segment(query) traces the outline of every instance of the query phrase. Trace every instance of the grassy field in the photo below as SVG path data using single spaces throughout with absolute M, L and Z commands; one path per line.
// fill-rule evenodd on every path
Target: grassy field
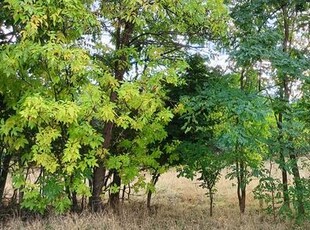
M 198 183 L 184 178 L 177 178 L 175 172 L 171 171 L 160 177 L 157 187 L 157 191 L 152 200 L 152 211 L 150 212 L 146 209 L 145 200 L 146 196 L 143 194 L 133 194 L 130 201 L 124 203 L 119 215 L 114 214 L 108 211 L 98 214 L 93 214 L 85 212 L 81 214 L 71 214 L 64 216 L 51 216 L 47 218 L 28 221 L 22 221 L 15 217 L 5 224 L 2 224 L 2 229 L 62 229 L 67 230 L 76 229 L 105 229 L 109 230 L 128 229 L 246 229 L 304 229 L 310 229 L 310 224 L 297 227 L 290 220 L 285 221 L 278 219 L 274 220 L 272 216 L 266 215 L 259 207 L 258 201 L 254 200 L 251 190 L 254 188 L 258 181 L 251 182 L 248 188 L 246 213 L 242 215 L 239 214 L 237 198 L 235 188 L 232 181 L 221 178 L 217 186 L 218 191 L 215 200 L 214 216 L 209 218 L 208 202 L 208 198 L 205 194 L 205 190 L 201 189 Z

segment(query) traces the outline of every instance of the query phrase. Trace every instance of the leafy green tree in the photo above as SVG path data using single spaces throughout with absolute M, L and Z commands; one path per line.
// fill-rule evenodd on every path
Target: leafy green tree
M 67 210 L 76 200 L 76 194 L 83 195 L 90 195 L 84 179 L 89 173 L 89 167 L 93 167 L 96 163 L 94 148 L 101 144 L 102 139 L 85 121 L 78 118 L 85 116 L 87 108 L 81 106 L 77 100 L 77 94 L 85 82 L 91 81 L 90 75 L 91 64 L 87 53 L 76 44 L 76 40 L 97 22 L 82 1 L 73 2 L 59 1 L 55 2 L 35 1 L 4 1 L 2 9 L 6 11 L 4 21 L 12 23 L 12 27 L 7 30 L 14 32 L 13 42 L 2 44 L 1 49 L 1 54 L 0 76 L 3 83 L 0 87 L 8 109 L 16 110 L 8 117 L 2 117 L 1 130 L 1 136 L 4 140 L 6 152 L 11 155 L 15 153 L 17 165 L 14 169 L 13 176 L 13 181 L 15 188 L 19 189 L 21 206 L 35 211 L 44 212 L 47 206 L 53 206 L 59 213 Z M 27 172 L 36 165 L 38 168 L 35 173 L 31 175 Z M 81 155 L 80 149 L 86 149 Z M 89 135 L 85 138 L 87 131 Z M 34 175 L 35 179 L 31 179 Z
M 251 173 L 259 169 L 265 154 L 266 148 L 264 141 L 268 134 L 266 119 L 268 113 L 268 109 L 264 104 L 264 99 L 260 97 L 253 92 L 252 82 L 243 82 L 243 75 L 233 74 L 225 74 L 217 69 L 207 68 L 204 60 L 200 55 L 196 55 L 188 59 L 189 66 L 186 75 L 182 78 L 185 82 L 184 86 L 178 87 L 171 92 L 173 101 L 181 101 L 185 107 L 185 111 L 181 117 L 175 117 L 169 126 L 168 130 L 170 135 L 179 139 L 181 143 L 178 148 L 180 155 L 182 167 L 180 174 L 193 179 L 197 172 L 201 174 L 200 179 L 202 182 L 201 186 L 207 188 L 210 199 L 210 215 L 212 215 L 214 188 L 216 181 L 219 179 L 221 170 L 225 167 L 232 166 L 232 172 L 228 176 L 231 178 L 237 178 L 237 192 L 239 200 L 240 211 L 244 212 L 245 208 L 246 192 L 246 185 L 251 179 Z M 243 87 L 239 86 L 240 82 Z M 183 126 L 183 130 L 179 129 Z
M 246 194 L 246 186 L 251 178 L 251 173 L 250 169 L 254 171 L 259 168 L 265 155 L 266 147 L 264 140 L 268 135 L 267 124 L 265 120 L 269 110 L 264 105 L 264 100 L 251 93 L 247 93 L 236 86 L 236 75 L 226 75 L 213 80 L 213 84 L 205 85 L 205 88 L 200 91 L 199 95 L 188 99 L 187 104 L 188 111 L 185 115 L 187 122 L 185 125 L 189 131 L 193 129 L 195 136 L 199 136 L 199 142 L 206 147 L 209 147 L 210 151 L 220 154 L 225 164 L 218 167 L 232 166 L 232 172 L 228 177 L 237 179 L 237 192 L 239 203 L 240 211 L 244 212 L 245 208 Z M 196 157 L 203 161 L 205 153 L 208 158 L 207 151 L 200 153 L 202 157 Z
M 269 97 L 271 106 L 274 112 L 277 133 L 272 142 L 276 143 L 272 149 L 279 156 L 278 160 L 282 173 L 282 177 L 284 208 L 288 209 L 290 204 L 288 174 L 292 174 L 294 178 L 294 193 L 296 197 L 298 215 L 302 216 L 305 214 L 303 193 L 298 191 L 303 191 L 299 169 L 297 162 L 301 153 L 295 150 L 296 143 L 294 140 L 294 128 L 300 126 L 296 123 L 294 101 L 298 100 L 295 93 L 301 90 L 298 87 L 304 85 L 304 81 L 307 77 L 308 61 L 308 52 L 306 47 L 302 44 L 301 40 L 305 41 L 306 45 L 309 37 L 305 29 L 306 18 L 309 13 L 309 3 L 302 1 L 269 1 L 268 4 L 264 1 L 256 0 L 258 1 L 247 1 L 233 2 L 232 15 L 236 29 L 233 50 L 233 54 L 238 66 L 248 69 L 253 69 L 260 72 L 257 76 L 258 87 L 259 91 L 263 90 L 265 96 Z M 264 75 L 268 77 L 267 81 L 263 79 Z M 247 23 L 250 19 L 253 23 Z
M 22 195 L 19 199 L 22 207 L 43 213 L 50 206 L 62 213 L 69 208 L 77 209 L 79 197 L 90 197 L 90 204 L 93 210 L 99 210 L 103 207 L 102 196 L 103 188 L 110 191 L 109 201 L 112 207 L 118 207 L 120 187 L 129 183 L 140 176 L 140 170 L 146 168 L 161 170 L 157 162 L 163 152 L 153 147 L 155 143 L 161 142 L 167 136 L 165 127 L 173 116 L 172 109 L 165 107 L 166 92 L 165 84 L 178 84 L 178 75 L 183 72 L 186 66 L 182 56 L 193 44 L 197 44 L 207 38 L 220 35 L 225 27 L 225 17 L 227 12 L 222 1 L 207 1 L 194 0 L 189 2 L 169 1 L 74 1 L 24 1 L 8 0 L 1 2 L 1 23 L 1 54 L 0 75 L 2 84 L 0 90 L 7 107 L 6 111 L 15 110 L 10 116 L 1 115 L 1 136 L 6 154 L 11 155 L 15 152 L 17 165 L 13 174 L 13 183 Z M 13 26 L 7 30 L 14 32 L 13 43 L 6 42 L 9 34 L 4 34 L 3 29 L 7 24 Z M 100 40 L 106 34 L 111 42 Z M 38 169 L 32 174 L 27 173 L 34 168 Z M 105 183 L 111 178 L 111 184 Z M 90 186 L 85 183 L 88 179 Z
M 205 63 L 205 59 L 200 55 L 196 54 L 191 56 L 187 59 L 188 67 L 185 74 L 181 78 L 184 84 L 170 89 L 169 96 L 169 100 L 168 105 L 179 108 L 179 113 L 172 120 L 167 127 L 168 135 L 168 139 L 176 140 L 180 141 L 175 151 L 179 155 L 177 163 L 180 171 L 180 175 L 192 179 L 199 174 L 202 187 L 207 189 L 207 194 L 210 199 L 210 216 L 212 216 L 214 203 L 215 185 L 220 177 L 220 172 L 225 165 L 225 161 L 221 156 L 219 149 L 215 147 L 213 142 L 214 130 L 214 126 L 217 121 L 210 116 L 207 118 L 205 113 L 198 109 L 200 105 L 197 105 L 195 100 L 191 104 L 183 102 L 184 98 L 188 99 L 198 97 L 203 89 L 210 87 L 217 79 L 222 77 L 220 71 L 213 69 L 208 69 Z M 194 109 L 196 118 L 190 115 Z M 194 124 L 200 127 L 191 129 Z M 210 107 L 208 113 L 213 109 Z
M 183 59 L 184 52 L 193 44 L 202 42 L 210 36 L 217 36 L 223 32 L 226 9 L 221 1 L 213 1 L 207 2 L 195 0 L 187 2 L 179 1 L 131 1 L 101 2 L 97 10 L 101 17 L 103 32 L 108 33 L 111 38 L 111 47 L 107 48 L 99 45 L 99 49 L 96 55 L 96 59 L 111 76 L 117 86 L 115 89 L 111 88 L 109 102 L 114 105 L 113 109 L 121 120 L 110 118 L 104 121 L 103 135 L 105 139 L 103 146 L 108 152 L 107 156 L 99 161 L 99 166 L 94 169 L 92 200 L 94 210 L 100 209 L 102 185 L 102 179 L 108 170 L 114 169 L 112 187 L 120 187 L 121 181 L 125 175 L 119 175 L 123 168 L 112 167 L 109 163 L 112 159 L 121 159 L 126 155 L 131 161 L 135 158 L 138 167 L 149 167 L 153 168 L 162 151 L 149 151 L 150 145 L 163 140 L 167 135 L 164 128 L 172 117 L 172 110 L 165 108 L 164 102 L 166 95 L 165 85 L 178 83 L 178 75 L 184 71 L 185 65 L 178 61 Z M 119 195 L 118 189 L 110 197 L 110 204 L 114 207 L 118 207 Z M 132 175 L 138 176 L 138 169 Z M 118 86 L 122 92 L 117 91 Z M 98 79 L 99 84 L 102 79 Z M 144 158 L 149 159 L 144 162 Z

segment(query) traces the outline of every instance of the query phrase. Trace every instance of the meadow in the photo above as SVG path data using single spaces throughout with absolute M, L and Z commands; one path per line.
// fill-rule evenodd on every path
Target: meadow
M 2 229 L 31 229 L 35 230 L 50 229 L 64 230 L 105 229 L 110 230 L 133 229 L 198 229 L 242 229 L 246 230 L 255 229 L 265 230 L 274 229 L 310 229 L 310 224 L 309 222 L 299 226 L 289 219 L 284 220 L 279 218 L 274 219 L 272 215 L 267 214 L 263 209 L 264 207 L 254 197 L 252 192 L 253 188 L 257 185 L 258 181 L 254 180 L 248 185 L 247 194 L 247 205 L 245 215 L 240 215 L 238 205 L 238 201 L 236 193 L 236 187 L 233 181 L 221 177 L 217 185 L 217 192 L 215 196 L 214 212 L 213 217 L 209 216 L 209 202 L 208 198 L 205 194 L 206 191 L 200 187 L 198 181 L 194 181 L 184 178 L 178 178 L 176 172 L 171 170 L 160 177 L 157 185 L 157 189 L 152 199 L 152 207 L 150 211 L 146 207 L 146 194 L 140 192 L 132 195 L 123 203 L 119 214 L 116 214 L 109 210 L 99 213 L 84 212 L 79 214 L 56 215 L 52 214 L 44 218 L 26 219 L 22 220 L 18 217 L 14 217 L 7 222 L 2 224 Z M 276 169 L 274 173 L 279 174 Z

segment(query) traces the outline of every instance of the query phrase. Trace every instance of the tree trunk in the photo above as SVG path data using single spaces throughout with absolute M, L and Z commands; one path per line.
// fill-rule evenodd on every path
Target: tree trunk
M 284 207 L 285 205 L 288 209 L 290 206 L 290 200 L 288 190 L 288 178 L 286 169 L 282 166 L 281 165 L 282 179 L 282 186 L 283 192 L 282 190 L 283 195 Z M 283 164 L 286 164 L 285 161 L 283 154 L 281 153 L 280 155 L 280 159 Z
M 1 202 L 2 204 L 2 199 L 4 194 L 5 188 L 6 183 L 9 170 L 9 166 L 11 158 L 11 155 L 4 155 L 3 158 L 2 164 L 0 166 L 1 166 L 0 179 L 0 192 Z M 2 150 L 2 154 L 3 156 L 3 152 Z
M 290 154 L 290 158 L 292 161 L 292 170 L 294 178 L 295 187 L 297 199 L 297 206 L 298 216 L 301 217 L 305 215 L 304 201 L 303 194 L 303 187 L 298 166 L 296 157 L 294 154 Z
M 241 214 L 244 214 L 245 213 L 246 201 L 246 189 L 244 188 L 239 188 L 239 193 L 238 197 L 239 201 L 239 209 Z
M 126 189 L 126 185 L 124 185 L 122 191 L 122 195 L 121 198 L 123 204 L 125 200 Z
M 299 169 L 296 156 L 294 152 L 294 147 L 293 147 L 289 149 L 290 151 L 289 155 L 291 160 L 292 160 L 292 171 L 294 178 L 295 187 L 297 198 L 297 206 L 298 215 L 302 217 L 305 213 L 305 211 L 303 201 L 303 191 L 302 184 L 300 176 Z M 290 34 L 290 28 L 289 17 L 287 7 L 283 6 L 282 8 L 283 16 L 284 31 L 283 48 L 283 52 L 288 53 L 290 52 L 291 43 Z M 291 92 L 289 81 L 288 77 L 286 75 L 283 81 L 283 85 L 285 100 L 288 104 L 289 103 Z M 293 138 L 291 136 L 288 140 L 292 143 L 293 142 Z
M 246 182 L 247 184 L 246 177 L 246 166 L 242 158 L 241 159 L 237 159 L 236 165 L 237 175 L 237 181 L 238 183 L 237 188 L 237 192 L 239 204 L 240 213 L 243 214 L 244 214 L 245 210 L 246 194 Z M 246 86 L 246 80 L 245 73 L 246 69 L 244 68 L 242 68 L 240 76 L 240 90 L 243 92 Z M 236 151 L 237 153 L 238 151 L 238 144 L 237 142 Z M 237 118 L 237 125 L 239 122 L 239 118 Z
M 243 161 L 240 161 L 240 166 L 238 162 L 237 163 L 237 181 L 238 183 L 237 188 L 237 192 L 239 204 L 239 208 L 241 213 L 243 214 L 245 212 L 246 202 L 246 192 L 245 169 L 246 171 L 245 166 Z
M 291 208 L 290 207 L 290 202 L 288 190 L 288 175 L 287 171 L 285 167 L 286 163 L 284 152 L 283 141 L 283 115 L 282 111 L 278 113 L 277 125 L 279 134 L 278 135 L 278 142 L 280 147 L 279 150 L 279 154 L 280 164 L 279 166 L 281 170 L 282 174 L 282 183 L 283 203 L 284 201 L 283 206 L 287 209 Z M 284 94 L 285 82 L 282 84 L 284 84 L 283 87 L 281 85 L 280 92 L 280 97 L 283 101 L 284 99 Z
M 77 198 L 77 194 L 74 190 L 74 193 L 73 191 L 71 195 L 72 205 L 72 211 L 74 212 L 78 212 L 79 210 L 78 200 Z
M 284 53 L 288 53 L 289 45 L 290 39 L 289 41 L 290 34 L 289 27 L 289 20 L 288 11 L 286 6 L 282 6 L 284 32 L 283 45 L 283 51 Z M 283 191 L 284 195 L 284 202 L 289 208 L 290 204 L 288 190 L 288 184 L 287 173 L 285 169 L 283 168 L 282 170 L 283 186 L 285 186 Z M 288 80 L 287 76 L 284 76 L 283 81 L 283 87 L 281 90 L 282 92 L 280 96 L 286 103 L 290 103 L 289 102 L 290 95 L 288 85 Z M 282 111 L 279 115 L 279 121 L 280 125 L 281 133 L 283 132 L 283 126 L 282 128 L 283 120 L 283 116 Z M 281 160 L 283 164 L 283 166 L 285 165 L 285 157 L 283 153 L 283 148 L 281 145 Z M 285 171 L 285 176 L 284 174 Z
M 104 185 L 104 181 L 106 170 L 104 166 L 104 162 L 100 159 L 98 162 L 98 167 L 94 167 L 93 179 L 92 184 L 93 182 L 93 188 L 91 202 L 92 211 L 96 211 L 95 212 L 99 211 L 103 209 L 103 205 L 101 197 L 102 189 Z M 113 124 L 112 122 L 108 122 L 105 126 L 103 131 L 104 141 L 103 145 L 103 149 L 109 149 L 111 145 L 113 128 Z M 116 96 L 115 93 L 112 93 L 111 98 L 112 101 Z
M 147 207 L 150 211 L 151 205 L 151 200 L 153 192 L 154 191 L 149 190 L 147 194 Z M 160 174 L 159 173 L 155 173 L 152 175 L 151 184 L 155 187 L 156 184 L 159 178 Z
M 92 211 L 97 212 L 102 210 L 103 208 L 102 200 L 101 197 L 102 189 L 104 185 L 105 169 L 102 162 L 100 162 L 98 167 L 94 168 L 93 178 L 92 185 L 92 195 L 90 201 L 90 203 Z
M 213 200 L 214 200 L 212 188 L 209 188 L 209 199 L 210 201 L 209 214 L 211 218 L 213 215 Z
M 152 191 L 148 191 L 147 196 L 147 207 L 150 211 L 151 208 L 151 205 Z
M 116 191 L 118 192 L 114 192 L 110 194 L 109 198 L 109 202 L 110 206 L 113 210 L 117 212 L 119 211 L 120 195 L 120 190 Z M 112 186 L 116 186 L 120 188 L 121 184 L 121 179 L 118 172 L 115 170 L 113 174 L 113 177 Z
M 9 173 L 10 163 L 12 156 L 11 154 L 7 154 L 5 151 L 5 146 L 2 138 L 1 142 L 2 141 L 0 148 L 0 199 L 1 199 L 0 203 L 2 204 L 2 199 L 4 195 L 5 188 L 8 174 Z M 13 112 L 12 110 L 7 107 L 4 97 L 4 94 L 0 92 L 0 117 L 4 119 L 8 119 Z
M 103 160 L 98 160 L 98 167 L 94 168 L 93 175 L 93 182 L 92 180 L 93 188 L 91 202 L 91 206 L 93 211 L 100 211 L 103 207 L 101 196 L 103 186 L 104 186 L 105 169 Z M 115 41 L 115 50 L 118 51 L 122 49 L 130 47 L 130 41 L 133 31 L 135 25 L 131 22 L 124 22 L 120 18 L 116 24 Z M 114 69 L 114 76 L 119 82 L 123 81 L 124 75 L 126 71 L 127 67 L 124 63 L 128 62 L 126 54 L 123 54 L 115 60 Z M 112 140 L 113 132 L 113 128 L 114 124 L 111 122 L 107 122 L 104 128 L 103 133 L 104 140 L 103 147 L 105 149 L 110 149 Z M 114 103 L 117 99 L 117 95 L 116 92 L 112 91 L 110 95 L 110 101 Z M 120 184 L 119 174 L 115 173 L 113 179 L 116 185 Z M 116 199 L 113 198 L 112 206 L 113 206 L 119 203 L 119 197 L 118 197 L 116 203 L 114 202 Z M 123 22 L 125 25 L 122 25 Z

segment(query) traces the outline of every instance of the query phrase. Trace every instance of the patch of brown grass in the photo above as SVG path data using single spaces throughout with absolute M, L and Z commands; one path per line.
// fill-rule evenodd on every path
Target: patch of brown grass
M 261 220 L 260 216 L 255 213 L 248 213 L 242 217 L 240 217 L 236 209 L 232 207 L 217 212 L 217 215 L 212 218 L 208 217 L 208 213 L 204 209 L 198 208 L 172 207 L 165 205 L 158 207 L 157 212 L 153 214 L 149 214 L 144 207 L 140 207 L 142 205 L 137 203 L 128 207 L 124 207 L 119 216 L 111 213 L 102 213 L 96 214 L 84 213 L 80 215 L 76 214 L 73 214 L 65 216 L 56 216 L 45 219 L 28 222 L 23 222 L 17 219 L 11 221 L 4 226 L 1 226 L 5 229 L 34 229 L 32 230 L 53 229 L 66 230 L 73 229 L 107 229 L 111 230 L 132 229 L 169 229 L 173 230 L 180 229 L 251 229 L 292 229 L 293 225 L 290 223 L 285 223 L 278 221 L 273 221 L 266 218 Z
M 50 229 L 64 230 L 85 229 L 107 229 L 111 230 L 130 229 L 169 229 L 173 230 L 180 229 L 242 229 L 246 230 L 257 229 L 261 230 L 268 229 L 297 229 L 293 222 L 280 220 L 273 220 L 272 216 L 266 215 L 259 210 L 258 202 L 254 200 L 251 190 L 255 187 L 258 181 L 252 181 L 248 187 L 247 208 L 245 215 L 239 215 L 237 198 L 235 188 L 230 181 L 222 177 L 217 186 L 218 191 L 215 198 L 215 202 L 214 217 L 209 217 L 209 202 L 204 190 L 200 188 L 198 183 L 184 178 L 177 178 L 175 171 L 171 171 L 161 176 L 157 186 L 157 190 L 152 199 L 152 210 L 150 213 L 146 208 L 146 198 L 145 194 L 134 194 L 129 202 L 123 203 L 119 216 L 108 211 L 96 214 L 85 212 L 81 214 L 71 214 L 63 216 L 51 216 L 47 218 L 25 221 L 15 218 L 2 225 L 2 229 L 31 229 L 35 230 Z M 310 229 L 310 225 L 304 224 L 300 229 Z

